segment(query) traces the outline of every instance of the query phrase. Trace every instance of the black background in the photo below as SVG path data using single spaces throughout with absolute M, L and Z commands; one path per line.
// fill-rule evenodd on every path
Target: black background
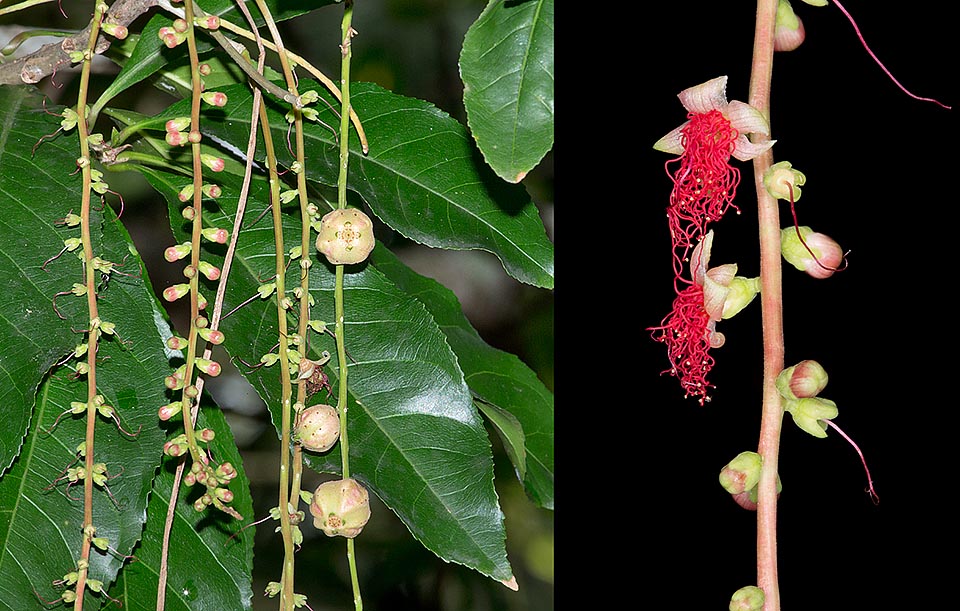
M 560 143 L 557 149 L 559 287 L 557 291 L 559 438 L 558 587 L 580 589 L 643 609 L 726 609 L 732 591 L 756 581 L 756 515 L 737 507 L 716 481 L 721 467 L 741 451 L 756 449 L 760 420 L 762 349 L 759 299 L 733 319 L 719 323 L 727 344 L 714 352 L 713 401 L 701 407 L 668 375 L 665 351 L 647 332 L 668 313 L 674 296 L 665 208 L 671 185 L 662 165 L 670 156 L 651 150 L 653 142 L 686 119 L 677 92 L 726 73 L 728 98 L 747 101 L 756 6 L 755 2 L 651 2 L 628 17 L 610 2 L 586 21 L 561 10 Z M 812 437 L 784 417 L 780 459 L 783 487 L 778 510 L 779 577 L 782 609 L 936 608 L 953 599 L 957 398 L 957 174 L 956 112 L 905 95 L 870 57 L 838 6 L 815 7 L 794 1 L 808 36 L 799 50 L 775 55 L 771 109 L 774 161 L 789 160 L 808 177 L 797 210 L 800 223 L 834 237 L 849 254 L 849 268 L 826 280 L 815 280 L 785 265 L 783 282 L 786 365 L 815 358 L 831 375 L 823 396 L 839 404 L 839 425 L 863 450 L 881 501 L 875 506 L 866 492 L 867 479 L 856 451 L 832 429 L 825 440 Z M 901 83 L 916 94 L 958 105 L 955 11 L 951 3 L 888 3 L 845 1 L 872 50 Z M 743 175 L 736 202 L 742 211 L 716 222 L 712 264 L 737 263 L 743 276 L 759 275 L 756 210 L 751 163 L 736 162 Z M 781 226 L 792 224 L 788 203 L 781 203 Z

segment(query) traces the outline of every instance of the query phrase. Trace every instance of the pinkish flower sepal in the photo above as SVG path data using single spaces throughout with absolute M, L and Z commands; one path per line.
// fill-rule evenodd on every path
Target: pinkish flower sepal
M 750 160 L 772 147 L 776 140 L 771 140 L 761 143 L 753 143 L 747 138 L 747 134 L 754 133 L 768 136 L 770 132 L 767 120 L 759 110 L 745 103 L 735 100 L 727 102 L 726 92 L 727 76 L 721 76 L 683 91 L 677 95 L 685 109 L 692 115 L 702 115 L 717 110 L 738 133 L 731 154 L 737 159 L 743 161 Z M 655 143 L 653 149 L 679 155 L 684 152 L 684 139 L 683 130 L 691 122 L 688 121 L 671 131 Z
M 774 51 L 792 51 L 799 47 L 803 42 L 805 38 L 805 30 L 802 22 L 793 10 L 789 0 L 779 0 L 777 9 L 775 33 L 774 38 Z

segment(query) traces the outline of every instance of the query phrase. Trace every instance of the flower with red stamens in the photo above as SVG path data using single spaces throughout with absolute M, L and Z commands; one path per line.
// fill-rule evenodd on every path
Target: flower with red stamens
M 678 281 L 688 283 L 684 289 L 678 290 L 671 312 L 663 320 L 660 326 L 649 329 L 654 340 L 666 344 L 671 368 L 665 371 L 678 378 L 686 396 L 698 396 L 701 405 L 710 400 L 707 391 L 713 386 L 706 379 L 714 364 L 714 359 L 709 353 L 710 348 L 720 348 L 725 342 L 724 334 L 716 331 L 716 324 L 719 320 L 732 317 L 752 301 L 759 290 L 759 279 L 736 276 L 737 264 L 727 264 L 708 269 L 713 236 L 710 230 L 694 249 L 690 259 L 692 281 L 677 277 Z
M 666 163 L 667 171 L 674 183 L 668 209 L 670 228 L 675 249 L 683 249 L 684 253 L 706 233 L 708 223 L 719 220 L 732 205 L 740 177 L 739 170 L 730 165 L 730 156 L 743 161 L 752 159 L 772 146 L 774 141 L 751 143 L 746 136 L 750 133 L 769 135 L 768 123 L 761 112 L 748 104 L 738 101 L 727 101 L 726 90 L 727 76 L 722 76 L 679 92 L 678 97 L 688 113 L 688 120 L 655 143 L 654 149 L 681 156 Z M 678 166 L 671 172 L 672 165 Z

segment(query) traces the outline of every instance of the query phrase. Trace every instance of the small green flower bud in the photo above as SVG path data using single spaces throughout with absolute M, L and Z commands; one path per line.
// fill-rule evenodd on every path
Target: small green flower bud
M 190 287 L 186 282 L 181 284 L 177 284 L 164 289 L 163 294 L 164 299 L 169 302 L 173 302 L 189 293 Z
M 728 607 L 729 611 L 762 611 L 765 600 L 765 596 L 763 592 L 759 587 L 753 586 L 746 586 L 736 591 L 732 596 Z
M 341 536 L 352 538 L 358 535 L 370 518 L 369 494 L 365 488 L 352 478 L 324 482 L 315 490 L 310 509 L 311 514 L 314 518 L 314 526 L 323 531 L 328 537 Z
M 218 228 L 205 228 L 201 230 L 203 237 L 212 242 L 222 244 L 226 243 L 229 237 L 229 233 L 226 229 Z
M 788 399 L 807 398 L 814 397 L 825 388 L 828 381 L 828 374 L 818 362 L 811 360 L 804 360 L 796 365 L 784 369 L 778 376 L 776 382 L 777 389 L 784 398 Z
M 193 196 L 194 192 L 194 184 L 188 184 L 181 189 L 178 194 L 178 199 L 182 202 L 186 202 L 190 200 Z M 192 208 L 190 212 L 193 212 Z
M 316 90 L 309 90 L 300 95 L 299 98 L 301 106 L 305 106 L 313 103 L 319 100 L 320 96 Z
M 166 346 L 172 350 L 181 350 L 188 346 L 188 341 L 184 338 L 177 336 L 172 336 L 166 340 Z
M 202 140 L 202 135 L 200 131 L 196 130 L 191 130 L 188 134 L 188 141 L 193 144 L 199 144 Z
M 334 210 L 324 216 L 321 222 L 322 228 L 316 240 L 316 247 L 318 251 L 325 255 L 330 263 L 336 265 L 357 263 L 366 259 L 375 246 L 375 241 L 372 222 L 368 216 L 358 209 L 352 208 Z
M 784 409 L 792 414 L 795 423 L 802 429 L 817 438 L 825 438 L 827 425 L 824 421 L 834 419 L 838 414 L 838 409 L 835 402 L 818 397 L 811 397 L 785 401 Z
M 177 18 L 179 19 L 174 20 L 173 25 L 174 30 L 179 33 L 183 33 L 187 31 L 189 25 L 186 20 L 182 18 Z
M 265 594 L 268 598 L 272 598 L 276 596 L 281 591 L 282 587 L 279 582 L 272 581 L 267 584 L 265 590 Z
M 225 163 L 224 159 L 213 155 L 202 153 L 200 156 L 202 164 L 215 172 L 223 171 L 225 167 Z
M 84 61 L 85 57 L 84 53 L 80 51 L 73 51 L 68 54 L 71 63 L 79 63 Z
M 295 174 L 300 174 L 303 170 L 302 164 L 298 161 L 294 161 L 290 166 L 289 170 Z
M 163 447 L 163 452 L 167 455 L 172 457 L 176 457 L 181 455 L 186 452 L 186 448 L 175 443 L 171 442 L 166 442 Z
M 191 221 L 195 218 L 195 209 L 191 206 L 186 206 L 181 212 L 182 215 L 186 220 Z M 192 191 L 191 196 L 192 198 Z
M 787 161 L 782 161 L 773 165 L 764 173 L 763 184 L 768 193 L 778 199 L 791 200 L 791 186 L 793 202 L 799 201 L 801 195 L 801 186 L 805 184 L 805 175 L 801 172 L 792 168 L 792 164 Z
M 198 66 L 199 73 L 203 76 L 209 76 L 212 72 L 212 67 L 207 63 L 203 63 Z
M 198 333 L 203 339 L 215 345 L 223 344 L 224 339 L 224 334 L 220 331 L 207 328 L 199 328 Z
M 215 266 L 205 261 L 200 261 L 198 265 L 199 270 L 207 279 L 212 280 L 217 280 L 220 276 L 221 270 Z
M 760 290 L 760 277 L 748 278 L 740 276 L 735 276 L 731 281 L 728 287 L 729 291 L 724 301 L 721 315 L 723 319 L 728 319 L 735 315 L 752 302 Z
M 238 473 L 231 463 L 227 462 L 224 462 L 216 468 L 215 473 L 216 477 L 220 479 L 224 479 L 228 481 L 234 479 Z
M 292 189 L 281 192 L 280 197 L 281 203 L 287 204 L 297 197 L 299 192 L 295 189 Z
M 192 249 L 192 246 L 190 242 L 185 242 L 181 244 L 168 247 L 164 251 L 164 258 L 169 262 L 174 262 L 180 260 L 189 255 Z
M 201 93 L 201 99 L 208 104 L 218 107 L 222 107 L 225 106 L 228 100 L 226 93 L 209 91 Z
M 230 503 L 234 498 L 234 493 L 228 489 L 222 488 L 216 488 L 214 491 L 215 496 L 221 501 L 225 503 Z
M 722 487 L 731 494 L 738 494 L 751 489 L 755 487 L 759 481 L 762 467 L 762 457 L 755 452 L 746 451 L 739 454 L 722 469 L 719 476 L 719 480 Z
M 188 136 L 187 132 L 181 132 L 167 132 L 165 138 L 166 143 L 171 146 L 185 146 L 188 142 Z
M 215 437 L 215 432 L 211 429 L 205 428 L 200 430 L 197 434 L 200 439 L 205 442 L 211 442 Z
M 175 401 L 159 408 L 158 413 L 159 420 L 166 421 L 179 413 L 182 409 L 182 401 Z
M 203 193 L 208 197 L 215 199 L 220 197 L 222 194 L 222 190 L 220 186 L 215 184 L 203 184 L 202 189 Z
M 183 391 L 184 395 L 189 398 L 195 399 L 199 396 L 200 392 L 196 385 L 190 384 L 185 387 Z
M 191 118 L 187 116 L 183 116 L 168 120 L 165 124 L 165 132 L 170 133 L 183 132 L 191 125 Z
M 307 408 L 298 415 L 295 431 L 295 437 L 305 449 L 317 452 L 326 452 L 334 446 L 339 438 L 340 432 L 340 423 L 337 409 L 329 405 L 319 404 Z
M 201 358 L 197 358 L 195 361 L 196 367 L 211 377 L 217 377 L 221 372 L 221 367 L 217 362 L 210 360 Z

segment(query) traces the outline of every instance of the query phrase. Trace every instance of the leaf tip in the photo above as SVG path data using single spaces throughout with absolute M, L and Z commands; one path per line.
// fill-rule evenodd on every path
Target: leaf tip
M 500 582 L 508 588 L 514 591 L 518 591 L 519 587 L 515 576 L 511 576 L 510 580 L 501 580 Z

